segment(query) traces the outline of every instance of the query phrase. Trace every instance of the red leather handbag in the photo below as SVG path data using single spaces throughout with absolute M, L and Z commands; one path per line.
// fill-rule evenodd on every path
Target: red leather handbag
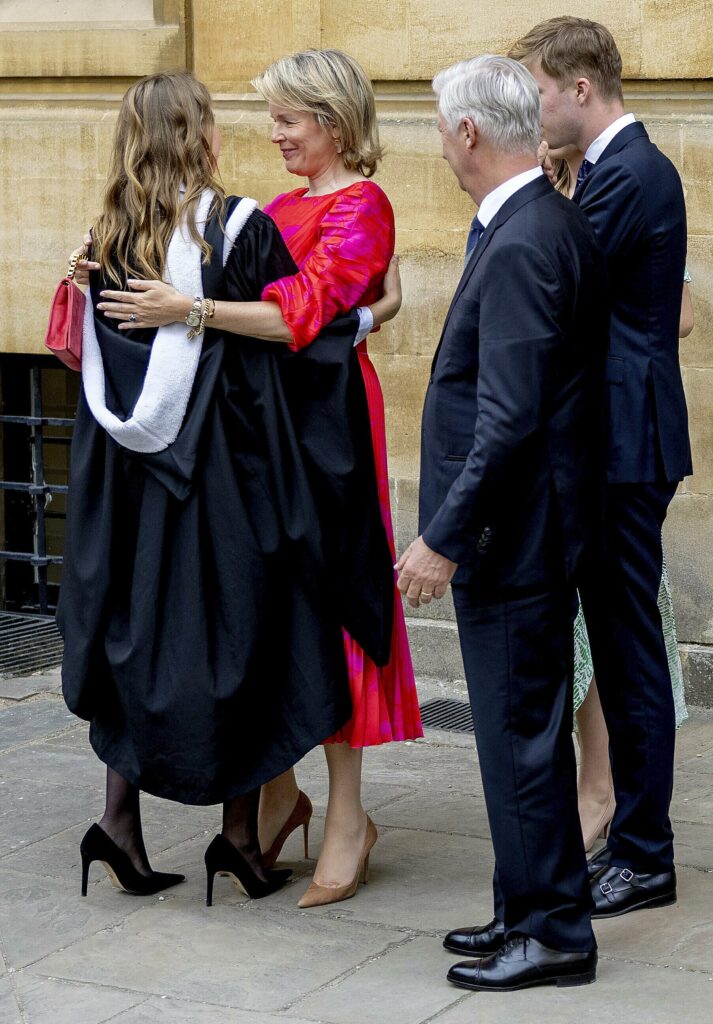
M 85 297 L 81 290 L 75 285 L 73 279 L 78 261 L 87 257 L 86 249 L 80 249 L 71 256 L 67 277 L 60 281 L 53 298 L 45 341 L 45 346 L 72 370 L 81 371 L 83 321 L 85 305 Z

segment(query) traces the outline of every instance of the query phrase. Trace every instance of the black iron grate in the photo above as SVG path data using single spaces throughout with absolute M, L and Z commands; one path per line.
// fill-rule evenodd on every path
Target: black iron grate
M 56 667 L 61 663 L 63 647 L 63 643 L 53 617 L 30 616 L 8 613 L 0 613 L 0 677 L 26 675 Z
M 68 454 L 79 386 L 78 377 L 52 357 L 1 353 L 0 358 L 0 601 L 7 611 L 22 614 L 34 611 L 45 617 L 55 610 L 61 571 L 64 524 L 68 485 Z
M 474 733 L 471 709 L 469 703 L 452 699 L 435 699 L 426 702 L 420 706 L 422 722 L 425 727 L 435 728 L 443 730 L 464 733 Z

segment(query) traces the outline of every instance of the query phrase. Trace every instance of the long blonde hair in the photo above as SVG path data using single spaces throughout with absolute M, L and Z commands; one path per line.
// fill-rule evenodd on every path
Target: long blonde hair
M 225 199 L 224 189 L 216 177 L 215 163 L 210 144 L 215 126 L 209 91 L 189 72 L 155 73 L 135 83 L 124 96 L 118 118 L 102 212 L 92 228 L 93 258 L 100 263 L 102 276 L 123 286 L 127 277 L 158 279 L 163 278 L 169 242 L 176 227 L 184 217 L 192 239 L 201 247 L 204 263 L 210 259 L 211 247 L 202 239 L 195 222 L 197 208 L 202 191 L 208 187 L 215 192 L 221 216 Z
M 336 130 L 344 166 L 349 170 L 355 170 L 367 177 L 371 177 L 384 154 L 379 139 L 374 93 L 370 80 L 359 63 L 349 55 L 337 49 L 314 50 L 301 52 L 278 59 L 250 83 L 266 101 L 282 105 L 291 110 L 311 113 L 322 127 Z

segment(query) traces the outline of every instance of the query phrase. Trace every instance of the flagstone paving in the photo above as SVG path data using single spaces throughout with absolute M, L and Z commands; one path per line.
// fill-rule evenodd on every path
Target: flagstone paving
M 144 802 L 145 836 L 156 868 L 186 872 L 187 882 L 157 897 L 131 897 L 113 888 L 98 864 L 92 868 L 88 898 L 80 898 L 79 839 L 103 806 L 103 771 L 89 746 L 86 725 L 69 715 L 61 699 L 57 672 L 22 680 L 0 680 L 0 1021 L 4 1024 L 336 1024 L 513 1024 L 675 1024 L 710 1024 L 713 1001 L 713 711 L 694 710 L 678 735 L 678 770 L 672 815 L 678 839 L 679 901 L 676 906 L 595 924 L 601 956 L 597 984 L 577 989 L 542 988 L 509 995 L 466 993 L 447 984 L 444 974 L 454 958 L 440 947 L 444 930 L 489 918 L 492 862 L 484 804 L 472 738 L 430 729 L 423 742 L 380 747 L 365 754 L 365 801 L 381 835 L 371 859 L 370 881 L 350 902 L 301 912 L 295 903 L 308 884 L 313 862 L 302 859 L 301 834 L 291 836 L 282 859 L 295 870 L 292 882 L 267 900 L 250 902 L 226 879 L 217 879 L 214 907 L 204 907 L 203 851 L 219 824 L 219 808 L 189 808 L 146 797 Z M 298 766 L 299 783 L 313 797 L 312 857 L 319 851 L 326 797 L 326 765 L 319 749 Z M 442 687 L 425 680 L 421 698 L 444 695 Z

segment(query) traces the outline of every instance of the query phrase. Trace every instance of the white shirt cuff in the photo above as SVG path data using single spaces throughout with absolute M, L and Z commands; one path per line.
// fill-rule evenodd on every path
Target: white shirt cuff
M 374 326 L 373 314 L 368 306 L 366 307 L 358 307 L 357 312 L 359 316 L 359 327 L 354 344 L 355 346 L 365 339 L 372 330 Z

